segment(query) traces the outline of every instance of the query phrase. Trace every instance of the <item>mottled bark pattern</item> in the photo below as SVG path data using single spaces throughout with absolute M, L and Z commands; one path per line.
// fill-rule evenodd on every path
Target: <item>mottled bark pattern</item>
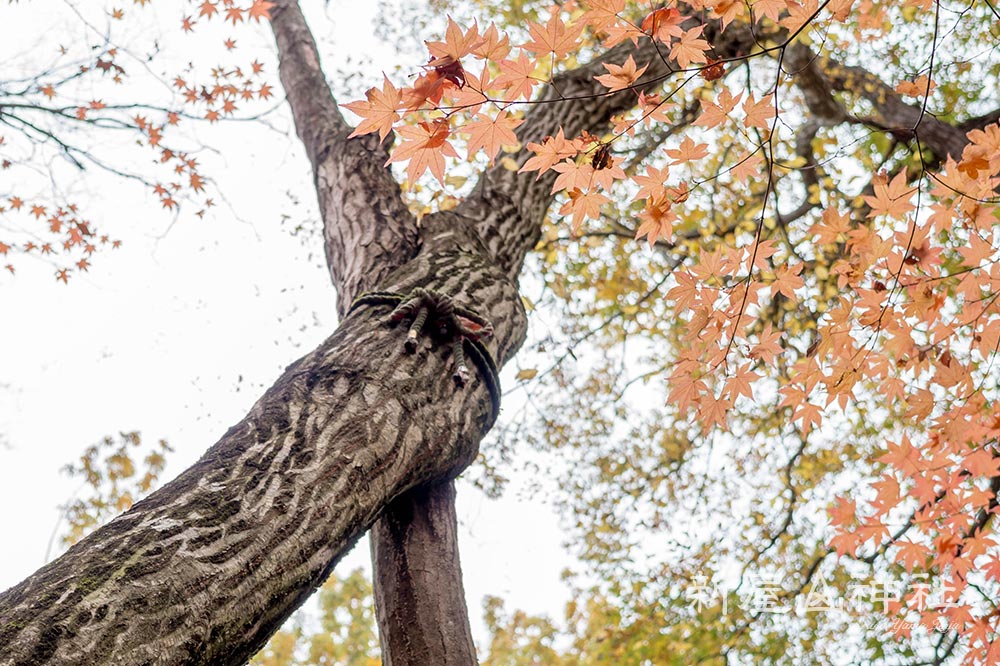
M 323 222 L 325 253 L 332 280 L 339 293 L 338 311 L 344 316 L 354 298 L 378 285 L 386 274 L 412 258 L 419 247 L 417 222 L 402 200 L 399 185 L 384 165 L 388 157 L 387 143 L 380 145 L 376 134 L 348 140 L 352 128 L 344 121 L 323 75 L 315 43 L 297 3 L 292 0 L 280 0 L 272 10 L 272 27 L 280 55 L 279 74 L 293 113 L 296 129 L 310 159 Z
M 311 160 L 323 223 L 326 259 L 338 297 L 338 309 L 343 316 L 353 301 L 364 292 L 373 290 L 388 272 L 406 261 L 418 248 L 418 226 L 401 199 L 398 185 L 384 165 L 389 155 L 385 145 L 379 145 L 374 135 L 347 140 L 350 130 L 339 112 L 323 76 L 315 44 L 297 2 L 282 0 L 275 9 L 272 24 L 279 50 L 281 78 L 293 111 L 297 131 Z M 401 587 L 379 582 L 403 579 L 410 581 L 409 595 L 429 599 L 420 610 L 403 600 L 393 600 L 383 593 L 377 596 L 384 659 L 397 665 L 438 663 L 442 664 L 475 663 L 468 618 L 454 533 L 431 529 L 435 525 L 448 523 L 455 513 L 453 504 L 423 501 L 436 491 L 420 489 L 404 496 L 384 510 L 379 526 L 412 524 L 406 540 L 385 539 L 392 530 L 375 528 L 371 535 L 373 547 L 383 556 L 372 558 L 376 590 L 397 590 Z M 422 632 L 428 626 L 449 626 L 443 640 L 426 642 Z M 393 645 L 387 644 L 387 635 L 396 643 L 427 646 L 422 651 L 403 651 L 393 660 Z M 409 569 L 411 565 L 420 567 L 426 562 L 434 563 L 433 578 Z M 395 609 L 392 627 L 380 621 L 391 616 L 380 611 L 386 603 Z M 413 654 L 423 661 L 408 661 Z
M 471 461 L 493 417 L 488 390 L 478 376 L 463 390 L 452 382 L 448 349 L 425 345 L 412 356 L 403 351 L 404 330 L 386 325 L 389 308 L 371 307 L 352 313 L 324 344 L 289 367 L 244 420 L 229 430 L 193 467 L 0 597 L 0 664 L 88 664 L 243 664 L 320 583 L 338 560 L 372 524 L 384 506 L 410 488 L 451 477 Z M 399 269 L 384 288 L 391 290 L 420 286 L 453 294 L 461 302 L 473 302 L 494 321 L 496 332 L 488 347 L 501 362 L 522 342 L 527 321 L 513 284 L 481 257 L 443 239 L 431 237 L 418 258 Z

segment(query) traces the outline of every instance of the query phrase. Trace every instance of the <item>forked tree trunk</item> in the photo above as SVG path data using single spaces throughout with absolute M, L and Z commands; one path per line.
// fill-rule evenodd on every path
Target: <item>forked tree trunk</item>
M 383 641 L 392 665 L 462 663 L 472 658 L 454 538 L 453 500 L 447 486 L 398 500 L 409 490 L 432 487 L 453 477 L 470 462 L 493 418 L 488 393 L 479 376 L 465 390 L 454 387 L 447 350 L 425 346 L 414 356 L 403 353 L 402 331 L 386 326 L 387 308 L 363 307 L 348 315 L 327 342 L 288 368 L 241 422 L 229 430 L 194 466 L 16 586 L 0 594 L 0 666 L 48 664 L 243 664 L 318 586 L 361 535 L 391 506 L 374 540 Z M 372 288 L 402 292 L 421 286 L 446 293 L 494 322 L 495 336 L 487 343 L 499 365 L 508 360 L 524 338 L 527 323 L 515 283 L 525 257 L 538 240 L 554 176 L 518 175 L 497 166 L 484 172 L 474 194 L 455 210 L 426 217 L 418 229 L 384 163 L 386 152 L 370 138 L 346 141 L 349 132 L 326 85 L 311 36 L 295 0 L 280 0 L 272 11 L 283 81 L 299 132 L 314 169 L 330 269 L 341 296 L 341 314 L 354 296 Z M 648 41 L 637 48 L 625 43 L 586 66 L 560 76 L 517 132 L 522 143 L 537 141 L 563 127 L 567 136 L 604 131 L 610 118 L 635 104 L 634 91 L 604 97 L 593 76 L 604 72 L 602 62 L 623 63 L 629 53 L 649 63 L 650 86 L 670 70 Z M 425 563 L 435 551 L 451 569 L 438 576 L 409 575 L 407 566 Z M 750 34 L 731 30 L 733 48 L 744 48 Z M 426 645 L 416 650 L 397 649 L 400 640 Z M 524 148 L 514 158 L 522 163 L 529 155 Z M 450 661 L 433 661 L 442 649 Z
M 276 10 L 272 24 L 281 57 L 280 75 L 295 117 L 297 131 L 312 161 L 324 227 L 326 254 L 331 277 L 340 298 L 341 314 L 358 295 L 374 287 L 382 271 L 412 246 L 416 222 L 403 210 L 396 183 L 382 166 L 389 154 L 370 139 L 365 143 L 344 140 L 350 129 L 339 113 L 323 77 L 313 39 L 296 3 L 284 2 Z M 464 596 L 455 525 L 454 489 L 451 481 L 412 490 L 388 505 L 371 533 L 375 596 L 383 661 L 388 666 L 470 666 L 477 663 Z M 488 171 L 474 194 L 452 215 L 437 215 L 450 226 L 472 225 L 488 256 L 515 281 L 526 254 L 537 240 L 546 210 L 551 202 L 551 174 L 539 180 L 498 168 Z M 599 131 L 613 114 L 634 104 L 634 93 L 609 97 L 595 96 L 601 90 L 592 77 L 605 69 L 597 62 L 566 75 L 547 94 L 550 103 L 536 108 L 518 133 L 522 142 L 538 141 L 562 128 L 571 136 L 583 130 Z M 647 43 L 645 57 L 652 62 L 650 77 L 668 72 L 667 62 L 654 60 L 655 50 Z M 618 48 L 603 60 L 617 63 L 625 60 L 625 48 Z M 375 181 L 383 184 L 380 197 L 374 199 L 367 185 Z M 557 91 L 576 100 L 556 103 Z M 524 148 L 516 158 L 522 162 L 529 156 Z
M 190 469 L 0 597 L 0 664 L 226 664 L 243 665 L 294 610 L 321 584 L 332 568 L 392 500 L 411 488 L 452 477 L 472 460 L 493 417 L 489 393 L 478 376 L 463 390 L 454 386 L 448 349 L 426 345 L 413 356 L 402 350 L 403 330 L 386 326 L 388 307 L 363 307 L 344 319 L 335 333 L 317 349 L 288 368 L 242 421 L 235 426 Z M 493 316 L 497 333 L 490 349 L 505 361 L 522 341 L 527 323 L 513 284 L 481 257 L 455 246 L 450 229 L 441 246 L 426 242 L 422 253 L 383 284 L 388 289 L 404 291 L 420 285 L 454 294 Z M 425 226 L 425 239 L 434 232 Z
M 495 336 L 486 343 L 500 365 L 509 359 L 524 339 L 527 323 L 515 283 L 525 257 L 538 240 L 554 176 L 521 175 L 498 166 L 487 169 L 471 196 L 452 212 L 428 216 L 419 227 L 402 202 L 398 186 L 384 166 L 387 151 L 370 137 L 353 140 L 324 79 L 314 42 L 295 0 L 278 0 L 272 11 L 283 85 L 314 173 L 331 276 L 340 297 L 341 324 L 327 341 L 287 369 L 246 416 L 187 471 L 18 585 L 0 594 L 0 666 L 135 664 L 243 664 L 322 582 L 355 541 L 382 516 L 373 536 L 378 614 L 386 663 L 392 666 L 464 665 L 475 661 L 464 603 L 456 542 L 452 478 L 470 463 L 495 416 L 481 376 L 464 389 L 454 387 L 448 350 L 425 343 L 414 356 L 403 352 L 403 331 L 387 326 L 388 307 L 365 306 L 348 313 L 350 301 L 371 289 L 406 292 L 418 285 L 446 293 L 494 322 Z M 642 80 L 652 87 L 669 74 L 671 66 L 648 41 L 619 45 L 591 63 L 559 76 L 517 131 L 522 145 L 563 129 L 568 138 L 586 130 L 600 135 L 611 116 L 635 105 L 634 90 L 605 96 L 593 76 L 605 73 L 602 63 L 622 64 L 628 55 L 650 65 Z M 810 112 L 831 123 L 843 120 L 830 91 L 849 89 L 852 78 L 801 49 L 789 76 L 798 75 Z M 953 131 L 886 94 L 870 100 L 882 116 L 875 128 L 895 132 L 897 119 L 915 117 L 929 146 L 941 157 L 962 148 Z M 718 59 L 749 54 L 757 41 L 747 28 L 734 22 L 724 33 L 713 20 L 703 30 Z M 512 158 L 522 164 L 529 155 L 524 147 Z

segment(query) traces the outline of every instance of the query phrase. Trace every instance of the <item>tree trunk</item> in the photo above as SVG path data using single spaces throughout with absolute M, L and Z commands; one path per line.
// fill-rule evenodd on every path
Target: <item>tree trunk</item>
M 402 331 L 386 327 L 387 308 L 364 307 L 346 316 L 332 338 L 286 370 L 242 422 L 235 426 L 190 469 L 0 597 L 0 664 L 243 664 L 326 577 L 339 559 L 391 503 L 409 490 L 449 480 L 474 458 L 478 443 L 494 418 L 485 386 L 478 376 L 464 391 L 453 386 L 447 349 L 424 346 L 415 356 L 402 353 Z M 524 339 L 527 322 L 515 284 L 526 254 L 536 244 L 551 197 L 552 173 L 538 179 L 495 168 L 484 173 L 475 193 L 456 210 L 426 217 L 419 229 L 400 198 L 399 187 L 384 167 L 385 149 L 369 137 L 353 141 L 323 78 L 315 46 L 296 1 L 279 0 L 272 11 L 282 81 L 315 175 L 328 260 L 344 315 L 352 298 L 372 288 L 405 293 L 418 285 L 448 294 L 492 321 L 496 332 L 488 344 L 498 364 L 506 362 Z M 378 565 L 383 639 L 390 652 L 400 639 L 434 645 L 428 629 L 452 624 L 436 644 L 454 643 L 454 663 L 470 657 L 470 641 L 460 619 L 461 581 L 454 538 L 452 498 L 446 487 L 415 494 L 389 512 L 375 539 L 376 562 L 393 562 L 390 570 Z M 549 103 L 534 108 L 517 132 L 522 144 L 563 128 L 568 136 L 605 130 L 610 117 L 635 105 L 634 91 L 605 95 L 594 79 L 605 62 L 622 63 L 629 54 L 649 62 L 650 87 L 671 67 L 649 43 L 620 45 L 588 65 L 561 75 L 546 94 Z M 446 554 L 448 588 L 428 586 L 445 579 L 407 574 L 400 564 L 432 561 L 427 546 Z M 747 52 L 750 32 L 731 30 L 732 40 L 716 45 L 720 53 Z M 394 666 L 412 663 L 417 651 L 390 654 Z M 427 610 L 444 618 L 425 623 L 419 614 Z M 514 158 L 522 164 L 530 154 L 524 148 Z M 406 639 L 407 627 L 420 631 Z
M 430 664 L 441 666 L 476 664 L 477 660 L 466 608 L 457 543 L 457 525 L 454 482 L 446 482 L 411 490 L 390 504 L 371 532 L 372 558 L 375 569 L 374 589 L 384 666 L 399 666 L 403 664 Z
M 371 137 L 347 141 L 349 130 L 325 82 L 314 43 L 295 0 L 278 0 L 272 11 L 282 82 L 315 176 L 328 262 L 338 297 L 342 323 L 328 340 L 287 369 L 247 415 L 190 469 L 0 597 L 0 666 L 47 664 L 243 664 L 327 576 L 337 562 L 381 516 L 373 537 L 378 613 L 387 665 L 468 664 L 476 660 L 465 612 L 455 534 L 453 478 L 475 457 L 479 442 L 495 419 L 488 391 L 478 375 L 463 390 L 453 385 L 449 349 L 426 340 L 414 355 L 403 352 L 404 330 L 387 325 L 388 306 L 366 306 L 348 312 L 352 299 L 372 289 L 405 293 L 418 286 L 443 292 L 492 321 L 496 335 L 486 342 L 499 366 L 509 359 L 525 338 L 526 319 L 515 284 L 525 257 L 538 240 L 555 175 L 518 174 L 498 166 L 484 172 L 473 194 L 453 211 L 427 216 L 418 228 L 385 164 L 386 150 Z M 610 117 L 635 105 L 635 90 L 606 95 L 593 76 L 605 73 L 602 63 L 650 63 L 643 79 L 652 88 L 670 74 L 671 65 L 647 40 L 636 46 L 627 41 L 580 69 L 562 74 L 543 95 L 547 103 L 532 107 L 517 133 L 522 145 L 563 129 L 567 137 L 604 131 Z M 832 123 L 842 120 L 842 110 L 828 92 L 850 90 L 857 75 L 801 51 L 799 81 L 815 114 Z M 939 156 L 956 153 L 964 146 L 954 132 L 892 96 L 872 100 L 881 116 L 871 126 L 891 132 L 910 122 Z M 722 33 L 717 21 L 707 21 L 704 33 L 720 59 L 750 54 L 756 41 L 749 29 L 734 22 Z M 512 158 L 521 165 L 530 155 L 524 147 Z M 981 116 L 982 125 L 995 120 L 996 113 Z
M 387 325 L 388 307 L 365 306 L 348 315 L 334 334 L 317 349 L 289 367 L 244 420 L 229 430 L 193 467 L 0 597 L 0 664 L 243 664 L 311 593 L 390 502 L 409 489 L 453 476 L 475 457 L 479 440 L 493 422 L 491 397 L 479 376 L 462 390 L 452 381 L 449 349 L 426 342 L 414 355 L 403 351 L 404 329 Z M 430 224 L 422 228 L 423 251 L 386 280 L 384 289 L 405 292 L 418 285 L 454 295 L 492 318 L 496 333 L 488 347 L 500 362 L 508 359 L 523 339 L 527 322 L 515 288 L 501 271 L 455 239 L 454 229 Z

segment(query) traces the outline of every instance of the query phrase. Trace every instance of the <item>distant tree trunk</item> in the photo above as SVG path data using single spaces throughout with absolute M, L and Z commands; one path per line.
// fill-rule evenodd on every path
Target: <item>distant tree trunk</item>
M 323 221 L 326 256 L 343 318 L 337 330 L 318 348 L 288 367 L 245 417 L 188 470 L 16 586 L 0 594 L 0 665 L 78 664 L 244 664 L 322 582 L 345 552 L 372 526 L 376 597 L 385 661 L 392 666 L 475 663 L 459 569 L 452 479 L 472 461 L 495 416 L 481 376 L 461 390 L 452 382 L 449 349 L 426 340 L 416 354 L 404 353 L 402 330 L 387 325 L 388 306 L 348 307 L 357 296 L 372 289 L 405 293 L 418 286 L 443 292 L 492 321 L 496 334 L 485 343 L 500 366 L 511 358 L 525 338 L 527 322 L 516 284 L 525 257 L 538 240 L 555 175 L 518 174 L 498 166 L 486 170 L 471 195 L 454 210 L 426 216 L 418 227 L 385 163 L 387 150 L 371 137 L 353 140 L 323 77 L 315 44 L 295 0 L 279 0 L 272 11 L 281 79 L 313 171 Z M 567 137 L 606 130 L 610 117 L 636 103 L 633 90 L 606 96 L 593 75 L 606 73 L 601 63 L 622 64 L 628 55 L 650 66 L 643 78 L 654 86 L 670 73 L 670 64 L 647 42 L 616 46 L 594 62 L 563 74 L 542 94 L 547 103 L 532 107 L 517 133 L 522 146 L 563 129 Z M 919 123 L 926 144 L 941 158 L 964 146 L 952 127 L 901 103 L 891 94 L 870 95 L 877 120 L 848 119 L 831 92 L 849 90 L 860 78 L 798 46 L 786 65 L 805 95 L 813 126 L 869 121 L 879 131 L 898 132 L 901 121 Z M 703 31 L 720 59 L 749 54 L 756 41 L 748 29 L 734 22 L 724 33 L 710 20 Z M 524 147 L 512 159 L 521 164 L 530 156 Z M 861 94 L 879 88 L 866 78 Z
M 376 573 L 374 587 L 384 666 L 399 666 L 403 664 L 476 664 L 477 660 L 466 608 L 457 541 L 457 523 L 454 482 L 447 481 L 409 491 L 388 506 L 370 533 L 373 563 Z

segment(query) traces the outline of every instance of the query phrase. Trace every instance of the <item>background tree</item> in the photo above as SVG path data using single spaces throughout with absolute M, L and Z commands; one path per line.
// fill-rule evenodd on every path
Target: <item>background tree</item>
M 980 82 L 994 80 L 996 63 L 973 42 L 992 13 L 992 6 L 722 3 L 652 8 L 593 2 L 529 22 L 516 59 L 499 32 L 451 23 L 443 41 L 429 44 L 432 59 L 411 87 L 385 83 L 351 108 L 364 117 L 357 133 L 398 131 L 401 143 L 391 156 L 375 141 L 351 141 L 325 85 L 307 29 L 293 4 L 273 11 L 285 88 L 316 175 L 329 265 L 344 314 L 355 297 L 373 288 L 402 293 L 421 285 L 457 295 L 497 326 L 490 350 L 502 362 L 524 339 L 524 319 L 514 283 L 526 255 L 541 240 L 553 295 L 574 294 L 571 336 L 610 348 L 642 331 L 649 361 L 623 356 L 568 372 L 563 357 L 521 378 L 548 380 L 574 399 L 571 423 L 540 411 L 547 443 L 576 460 L 565 498 L 580 511 L 583 557 L 604 575 L 578 618 L 605 627 L 610 640 L 576 646 L 591 660 L 636 659 L 816 658 L 820 636 L 858 629 L 800 616 L 752 611 L 695 616 L 685 603 L 686 584 L 707 571 L 742 581 L 769 568 L 798 573 L 778 599 L 807 590 L 818 572 L 833 576 L 831 553 L 910 574 L 928 574 L 947 591 L 928 609 L 912 587 L 888 609 L 921 621 L 897 657 L 940 660 L 952 655 L 989 663 L 995 651 L 995 544 L 990 534 L 997 474 L 991 364 L 998 345 L 993 303 L 996 112 Z M 106 589 L 155 575 L 193 536 L 169 534 L 150 546 L 150 525 L 197 520 L 195 541 L 209 560 L 229 530 L 225 563 L 256 562 L 277 577 L 241 581 L 260 614 L 248 625 L 230 591 L 201 575 L 168 583 L 197 590 L 215 633 L 200 631 L 165 601 L 127 631 L 149 634 L 166 622 L 197 659 L 245 656 L 327 571 L 344 546 L 393 501 L 376 532 L 376 591 L 389 659 L 424 661 L 435 650 L 467 660 L 460 589 L 452 539 L 440 538 L 454 521 L 446 479 L 467 463 L 491 417 L 486 387 L 455 393 L 445 353 L 407 357 L 368 306 L 352 312 L 327 344 L 298 363 L 196 467 L 3 598 L 23 618 L 32 599 L 67 580 L 71 569 L 92 574 L 83 606 L 123 596 Z M 486 169 L 465 198 L 415 224 L 383 162 L 405 160 L 411 181 L 428 170 L 441 181 L 454 136 L 493 159 L 506 142 L 514 151 Z M 47 619 L 83 618 L 71 641 L 14 622 L 21 650 L 92 650 L 100 624 L 71 597 Z M 623 401 L 637 379 L 669 374 L 668 406 L 624 427 Z M 872 474 L 872 495 L 834 504 L 832 552 L 816 515 L 834 494 Z M 396 635 L 414 609 L 418 619 L 456 629 L 439 645 L 393 649 L 430 632 Z M 561 230 L 547 236 L 542 224 L 554 194 L 573 231 L 594 240 L 570 245 Z M 273 517 L 274 550 L 255 550 L 252 523 L 240 514 Z M 430 557 L 455 564 L 430 581 L 408 578 L 406 565 Z M 664 558 L 647 539 L 667 525 L 676 544 Z M 153 558 L 121 579 L 110 575 L 116 560 L 135 563 L 139 551 Z M 612 240 L 622 235 L 645 237 L 654 260 Z M 332 479 L 363 478 L 377 475 L 348 498 Z M 590 64 L 576 67 L 570 55 L 599 49 L 611 48 Z M 537 84 L 546 84 L 522 119 L 514 113 Z M 862 658 L 882 657 L 883 642 L 858 643 Z M 291 535 L 310 552 L 283 550 Z M 886 469 L 862 462 L 874 451 Z M 638 619 L 666 616 L 665 628 Z M 708 539 L 692 527 L 715 525 Z M 433 429 L 414 432 L 415 416 Z
M 29 257 L 51 264 L 57 279 L 66 283 L 73 274 L 87 270 L 95 253 L 104 246 L 118 247 L 121 241 L 102 234 L 90 215 L 80 209 L 77 183 L 81 173 L 96 169 L 144 184 L 153 192 L 163 208 L 174 211 L 186 200 L 198 218 L 215 205 L 209 177 L 200 170 L 199 156 L 206 148 L 190 133 L 183 137 L 175 130 L 181 123 L 215 123 L 272 96 L 271 87 L 264 80 L 261 62 L 239 62 L 232 52 L 242 24 L 267 18 L 267 2 L 189 3 L 193 13 L 177 17 L 189 47 L 215 42 L 221 57 L 212 67 L 191 61 L 183 71 L 162 74 L 150 66 L 161 50 L 157 38 L 128 42 L 132 30 L 146 30 L 153 36 L 161 33 L 158 17 L 142 11 L 146 2 L 127 8 L 66 5 L 78 20 L 72 35 L 39 67 L 37 52 L 28 49 L 6 65 L 10 73 L 0 88 L 0 166 L 8 178 L 0 213 L 0 254 L 6 261 L 4 268 L 13 275 L 21 258 Z M 27 22 L 35 9 L 10 2 L 4 11 L 9 20 Z

